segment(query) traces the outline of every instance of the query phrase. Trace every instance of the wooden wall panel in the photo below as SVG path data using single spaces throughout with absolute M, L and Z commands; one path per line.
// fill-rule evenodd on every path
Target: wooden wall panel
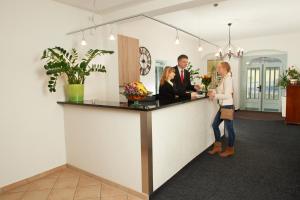
M 119 71 L 119 85 L 122 86 L 127 83 L 134 81 L 139 81 L 140 79 L 140 75 L 139 54 L 139 40 L 135 38 L 128 37 L 123 35 L 118 35 L 118 51 Z

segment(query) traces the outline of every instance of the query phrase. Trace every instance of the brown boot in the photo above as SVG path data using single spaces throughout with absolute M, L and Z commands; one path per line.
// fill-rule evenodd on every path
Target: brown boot
M 222 151 L 222 146 L 221 142 L 215 142 L 212 150 L 208 151 L 209 154 L 213 155 L 217 153 L 221 153 Z
M 234 147 L 227 147 L 224 152 L 220 153 L 219 155 L 222 157 L 228 157 L 234 155 Z

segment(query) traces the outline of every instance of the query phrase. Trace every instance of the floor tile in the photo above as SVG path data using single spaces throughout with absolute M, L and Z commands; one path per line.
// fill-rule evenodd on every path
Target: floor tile
M 50 178 L 43 178 L 33 182 L 29 184 L 29 191 L 33 191 L 40 190 L 50 189 L 52 188 L 54 184 L 57 179 L 57 178 L 52 177 Z
M 101 185 L 101 182 L 93 178 L 88 176 L 83 175 L 81 176 L 80 177 L 80 181 L 79 179 L 78 187 L 90 186 L 97 185 Z
M 7 190 L 8 193 L 23 192 L 27 191 L 29 188 L 29 184 L 25 184 L 27 185 L 20 186 L 15 188 L 8 191 Z
M 45 177 L 45 178 L 58 177 L 59 177 L 62 172 L 62 171 L 58 172 L 55 172 L 50 174 Z
M 20 192 L 16 193 L 5 193 L 1 195 L 0 196 L 0 200 L 20 200 L 24 193 L 25 192 Z
M 95 178 L 92 177 L 71 169 L 63 169 L 62 171 L 56 172 L 46 176 L 46 177 L 37 180 L 22 186 L 13 189 L 8 191 L 0 196 L 0 200 L 74 200 L 137 200 L 141 200 L 141 199 L 128 195 L 123 191 L 112 186 L 103 183 Z
M 23 200 L 47 200 L 49 194 L 51 190 L 49 189 L 45 190 L 31 191 L 26 192 L 22 199 Z
M 75 194 L 75 198 L 73 199 L 78 200 L 79 200 L 91 198 L 99 198 L 100 196 L 100 188 L 102 187 L 95 185 L 97 186 L 90 186 L 82 187 L 78 187 Z
M 71 177 L 78 177 L 81 175 L 79 173 L 73 170 L 69 169 L 66 169 L 62 171 L 60 175 L 60 178 Z
M 127 194 L 123 191 L 115 188 L 111 186 L 105 185 L 107 184 L 102 184 L 101 191 L 101 197 L 112 196 L 120 196 L 125 195 Z
M 128 200 L 141 200 L 143 199 L 132 195 L 128 195 Z
M 127 195 L 118 195 L 114 196 L 107 196 L 101 197 L 101 200 L 127 200 Z
M 79 177 L 59 177 L 55 184 L 53 188 L 57 189 L 68 188 L 76 188 L 76 187 L 78 183 Z
M 50 194 L 48 199 L 51 200 L 73 200 L 76 188 L 65 188 L 63 189 L 56 189 L 52 190 L 52 192 Z

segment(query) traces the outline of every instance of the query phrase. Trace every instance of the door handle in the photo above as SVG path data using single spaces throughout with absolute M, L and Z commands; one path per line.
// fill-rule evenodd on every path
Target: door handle
M 261 92 L 262 86 L 260 84 L 257 88 L 259 89 L 259 92 Z

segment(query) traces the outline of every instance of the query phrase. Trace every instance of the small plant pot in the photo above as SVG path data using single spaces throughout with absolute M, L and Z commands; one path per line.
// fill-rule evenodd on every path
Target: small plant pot
M 298 79 L 290 79 L 290 83 L 293 85 L 296 85 L 298 83 Z
M 75 102 L 75 103 L 79 102 L 83 102 L 84 100 L 84 85 L 82 84 L 67 84 L 69 85 L 65 85 L 66 97 L 67 101 L 71 102 Z
M 281 98 L 282 108 L 282 117 L 286 117 L 286 96 L 282 96 Z

